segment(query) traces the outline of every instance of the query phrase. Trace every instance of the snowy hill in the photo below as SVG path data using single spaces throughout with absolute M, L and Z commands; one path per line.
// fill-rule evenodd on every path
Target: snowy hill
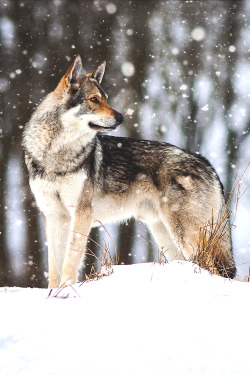
M 127 266 L 114 266 L 112 275 L 98 280 L 86 282 L 75 286 L 77 294 L 70 287 L 72 298 L 58 298 L 48 297 L 48 289 L 0 288 L 0 374 L 9 375 L 53 375 L 57 374 L 78 375 L 93 375 L 168 374 L 172 375 L 200 374 L 228 374 L 250 374 L 249 348 L 250 326 L 249 322 L 250 308 L 250 283 L 227 280 L 217 276 L 212 276 L 191 263 L 174 261 L 163 265 L 150 263 Z

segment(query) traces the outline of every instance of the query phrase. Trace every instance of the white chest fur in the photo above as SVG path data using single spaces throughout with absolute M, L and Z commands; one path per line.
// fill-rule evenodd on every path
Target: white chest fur
M 38 206 L 45 216 L 49 215 L 53 215 L 57 213 L 63 213 L 68 215 L 72 215 L 74 213 L 84 188 L 84 184 L 87 178 L 87 174 L 83 171 L 79 171 L 78 173 L 67 175 L 62 177 L 58 177 L 55 181 L 49 181 L 45 179 L 38 178 L 30 181 L 30 185 Z

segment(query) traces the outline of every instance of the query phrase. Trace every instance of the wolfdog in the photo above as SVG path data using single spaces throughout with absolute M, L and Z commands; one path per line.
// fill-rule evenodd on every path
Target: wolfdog
M 30 185 L 38 206 L 45 217 L 49 264 L 49 287 L 52 288 L 77 283 L 78 271 L 83 262 L 88 236 L 92 227 L 97 225 L 97 220 L 102 223 L 121 221 L 133 217 L 145 223 L 151 232 L 160 248 L 164 249 L 167 259 L 190 259 L 198 247 L 201 228 L 221 221 L 225 205 L 222 185 L 214 169 L 206 159 L 198 155 L 190 153 L 167 143 L 110 136 L 100 134 L 117 128 L 124 120 L 123 115 L 111 107 L 107 102 L 108 96 L 100 85 L 104 74 L 106 63 L 101 63 L 95 71 L 85 75 L 81 59 L 78 55 L 53 92 L 49 93 L 37 107 L 25 128 L 22 143 L 30 179 Z M 217 256 L 210 260 L 219 274 L 234 278 L 236 270 L 232 252 L 230 229 L 227 219 L 223 228 L 219 228 L 217 243 Z

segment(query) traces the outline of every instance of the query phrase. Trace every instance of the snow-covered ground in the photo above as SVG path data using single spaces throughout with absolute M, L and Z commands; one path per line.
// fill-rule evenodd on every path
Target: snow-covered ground
M 162 374 L 166 375 L 205 374 L 245 375 L 250 373 L 249 344 L 250 332 L 250 283 L 227 280 L 217 276 L 213 276 L 189 262 L 174 261 L 169 264 L 160 265 L 151 263 L 112 267 L 114 271 L 110 276 L 76 285 L 77 294 L 71 289 L 71 298 L 58 298 L 64 294 L 59 293 L 57 298 L 48 297 L 48 289 L 0 288 L 0 375 L 53 375 L 58 374 L 76 375 L 101 375 Z

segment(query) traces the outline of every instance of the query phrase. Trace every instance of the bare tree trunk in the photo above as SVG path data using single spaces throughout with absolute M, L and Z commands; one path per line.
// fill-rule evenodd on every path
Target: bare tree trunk
M 223 0 L 224 6 L 227 12 L 226 15 L 224 31 L 222 38 L 226 49 L 225 53 L 226 77 L 223 87 L 223 93 L 222 93 L 224 109 L 224 115 L 227 127 L 227 152 L 228 156 L 227 161 L 227 180 L 225 189 L 227 198 L 231 189 L 235 171 L 235 167 L 238 161 L 237 142 L 237 132 L 233 129 L 231 121 L 230 112 L 236 96 L 235 93 L 232 80 L 235 73 L 237 60 L 237 49 L 231 54 L 229 50 L 229 46 L 237 46 L 237 41 L 240 35 L 239 15 L 242 10 L 243 2 L 242 0 L 234 0 L 229 2 L 225 0 Z
M 187 93 L 188 109 L 188 113 L 183 116 L 185 116 L 182 121 L 182 129 L 186 139 L 186 143 L 185 147 L 187 150 L 192 152 L 199 151 L 199 144 L 198 129 L 203 125 L 198 122 L 198 112 L 199 106 L 197 100 L 195 97 L 194 87 L 197 73 L 201 72 L 203 67 L 202 60 L 203 56 L 199 41 L 194 40 L 190 40 L 186 48 L 178 56 L 179 63 L 183 70 L 183 81 L 188 83 Z M 183 2 L 180 4 L 182 7 L 182 14 L 185 19 L 187 12 L 191 15 L 187 20 L 190 31 L 198 24 L 200 27 L 204 27 L 205 21 L 205 17 L 201 15 L 206 7 L 206 3 L 200 2 L 187 3 Z M 187 61 L 187 63 L 183 65 L 183 61 Z M 194 73 L 189 74 L 190 70 Z
M 149 59 L 149 51 L 151 42 L 149 32 L 147 25 L 148 19 L 150 15 L 149 11 L 152 7 L 152 2 L 140 0 L 131 3 L 128 17 L 129 21 L 126 27 L 133 27 L 133 35 L 130 42 L 131 47 L 130 48 L 127 55 L 127 60 L 133 63 L 135 71 L 134 75 L 129 80 L 129 88 L 130 96 L 127 100 L 127 106 L 135 111 L 132 116 L 125 114 L 126 118 L 126 128 L 129 137 L 136 138 L 140 138 L 139 127 L 135 127 L 134 125 L 139 123 L 139 103 L 143 102 L 144 90 L 144 84 L 147 74 L 147 70 Z M 130 220 L 125 224 L 120 224 L 118 231 L 118 241 L 119 263 L 131 264 L 134 260 L 133 253 L 134 250 L 136 229 L 134 220 Z M 127 4 L 123 4 L 125 14 L 128 13 Z M 149 248 L 147 248 L 145 256 L 148 257 Z
M 35 47 L 39 44 L 39 34 L 30 35 L 32 28 L 37 22 L 33 17 L 34 11 L 27 2 L 23 8 L 18 2 L 14 2 L 9 8 L 9 16 L 13 21 L 26 19 L 26 22 L 22 23 L 22 27 L 17 26 L 15 30 L 15 37 L 14 41 L 15 45 L 20 47 L 12 51 L 12 58 L 13 64 L 12 69 L 18 69 L 21 73 L 15 77 L 15 89 L 10 92 L 11 97 L 10 101 L 16 110 L 5 114 L 11 123 L 11 141 L 9 144 L 11 155 L 16 155 L 21 161 L 22 157 L 21 142 L 21 130 L 30 117 L 31 111 L 31 107 L 28 102 L 27 91 L 27 87 L 33 83 L 31 78 L 35 76 L 30 73 L 30 64 L 27 64 L 27 52 L 33 61 Z M 26 192 L 26 199 L 22 200 L 26 224 L 26 235 L 23 256 L 24 261 L 23 268 L 17 281 L 10 280 L 9 285 L 36 286 L 44 286 L 45 280 L 42 267 L 40 267 L 42 260 L 40 249 L 41 245 L 40 240 L 40 231 L 39 231 L 37 211 L 31 203 L 32 202 L 31 193 L 28 184 L 28 177 L 26 172 L 26 168 L 23 163 L 21 168 Z M 27 12 L 30 12 L 29 16 L 27 18 Z M 39 80 L 35 79 L 36 83 Z
M 11 271 L 11 264 L 9 251 L 7 241 L 7 225 L 6 211 L 5 207 L 6 205 L 5 196 L 7 187 L 6 186 L 6 174 L 8 163 L 8 153 L 6 149 L 6 139 L 1 138 L 0 149 L 1 154 L 0 173 L 0 286 L 8 285 L 11 274 L 10 269 Z
M 20 280 L 19 285 L 29 287 L 47 287 L 48 283 L 44 273 L 47 267 L 45 269 L 44 258 L 41 237 L 40 224 L 39 222 L 38 211 L 35 205 L 34 199 L 31 193 L 30 188 L 27 184 L 26 186 L 26 195 L 23 201 L 23 205 L 24 211 L 26 215 L 26 238 L 24 250 L 24 263 L 22 273 Z M 28 181 L 27 173 L 22 170 L 24 177 L 22 179 Z
M 129 220 L 128 222 L 119 226 L 118 235 L 119 235 L 118 240 L 117 249 L 118 247 L 118 252 L 119 264 L 132 264 L 133 262 L 133 249 L 134 243 L 135 229 L 135 225 L 134 220 Z

